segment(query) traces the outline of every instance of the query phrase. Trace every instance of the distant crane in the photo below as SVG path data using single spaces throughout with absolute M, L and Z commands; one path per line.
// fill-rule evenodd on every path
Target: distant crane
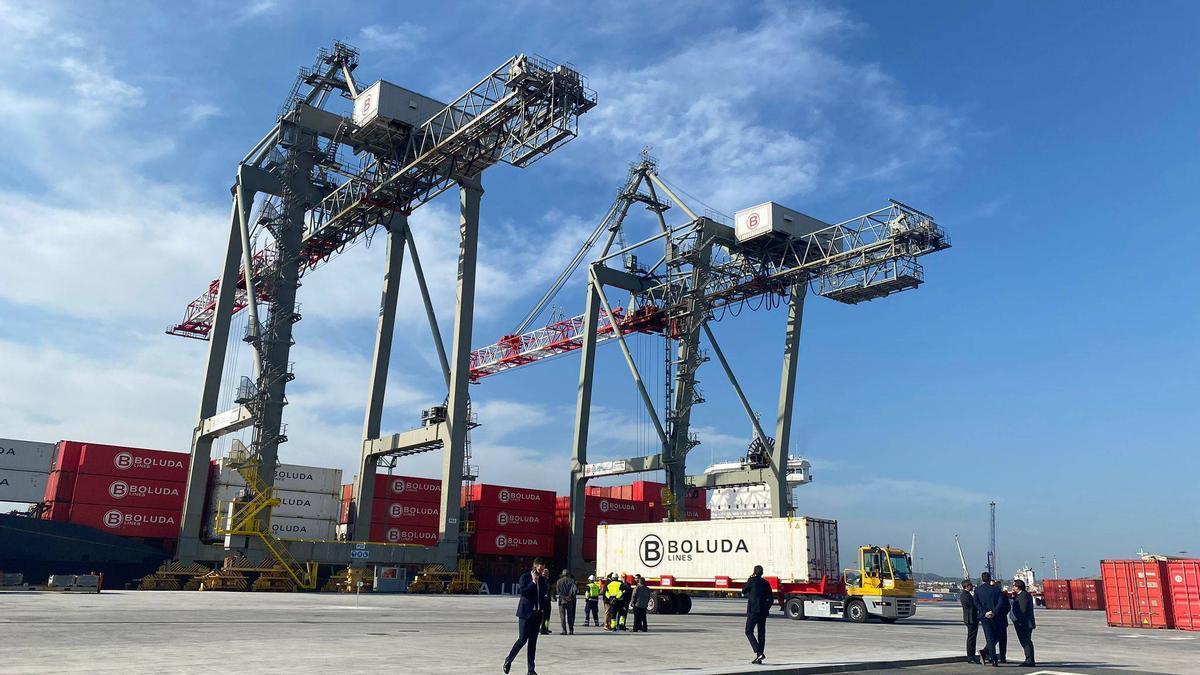
M 998 571 L 998 566 L 996 560 L 996 530 L 995 517 L 996 501 L 990 502 L 990 524 L 989 547 L 987 554 L 987 561 L 986 568 L 990 575 L 995 576 Z
M 955 540 L 956 546 L 962 567 L 964 580 L 969 580 L 970 576 L 965 558 L 963 554 L 959 540 L 959 536 L 955 533 Z

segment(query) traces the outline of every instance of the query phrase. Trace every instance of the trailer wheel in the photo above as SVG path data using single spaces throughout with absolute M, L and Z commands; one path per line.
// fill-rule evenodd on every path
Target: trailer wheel
M 692 607 L 692 601 L 690 596 L 684 594 L 674 595 L 672 605 L 674 612 L 683 615 L 689 614 Z
M 857 623 L 865 623 L 868 618 L 867 609 L 863 601 L 855 599 L 847 602 L 844 609 L 844 615 L 847 620 Z
M 671 597 L 664 593 L 652 593 L 647 605 L 647 612 L 653 614 L 667 614 L 671 613 Z
M 796 620 L 805 620 L 804 599 L 797 597 L 792 597 L 787 599 L 784 605 L 784 610 L 785 614 L 789 619 Z

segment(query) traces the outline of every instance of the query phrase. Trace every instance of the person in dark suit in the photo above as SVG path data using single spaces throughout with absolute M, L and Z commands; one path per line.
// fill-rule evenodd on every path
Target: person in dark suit
M 1009 622 L 1009 614 L 1011 610 L 1011 604 L 1008 594 L 1004 592 L 999 580 L 993 580 L 992 584 L 995 586 L 1000 593 L 1001 601 L 1000 611 L 995 618 L 995 626 L 998 661 L 1001 663 L 1006 663 L 1007 645 L 1007 638 Z
M 540 635 L 548 635 L 552 634 L 549 627 L 551 614 L 551 600 L 548 594 L 542 600 L 541 609 L 543 620 L 540 631 Z M 544 568 L 541 575 L 547 588 L 551 588 L 549 572 L 548 568 Z
M 513 661 L 521 649 L 527 645 L 527 675 L 536 675 L 535 666 L 536 645 L 543 621 L 542 608 L 549 600 L 549 582 L 543 575 L 545 568 L 544 561 L 540 558 L 535 558 L 531 571 L 522 575 L 518 583 L 519 601 L 517 611 L 519 637 L 512 647 L 503 664 L 503 672 L 508 675 Z
M 1034 617 L 1034 601 L 1031 595 L 1027 592 L 1025 582 L 1021 580 L 1015 580 L 1013 584 L 1016 590 L 1016 594 L 1011 603 L 1012 607 L 1013 625 L 1020 643 L 1024 651 L 1024 660 L 1021 665 L 1030 667 L 1035 666 L 1034 647 L 1031 637 L 1036 625 Z
M 975 605 L 981 627 L 984 633 L 986 644 L 985 648 L 980 651 L 980 659 L 986 664 L 998 666 L 996 648 L 997 634 L 996 617 L 1001 613 L 1003 605 L 1003 595 L 999 588 L 992 585 L 991 575 L 985 571 L 980 578 L 980 586 L 975 589 L 974 596 Z
M 755 654 L 752 664 L 762 664 L 765 658 L 765 629 L 766 621 L 773 603 L 773 597 L 772 590 L 769 584 L 763 577 L 763 569 L 762 565 L 756 565 L 751 576 L 742 589 L 742 595 L 747 598 L 745 633 Z
M 966 650 L 968 663 L 980 664 L 979 657 L 976 652 L 977 638 L 979 626 L 979 619 L 972 590 L 975 586 L 969 581 L 963 581 L 960 596 L 960 602 L 963 613 L 963 622 L 967 629 Z

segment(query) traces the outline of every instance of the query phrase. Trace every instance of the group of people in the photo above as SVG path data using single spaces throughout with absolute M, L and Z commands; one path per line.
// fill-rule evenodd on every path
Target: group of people
M 1010 618 L 1024 652 L 1023 666 L 1035 666 L 1032 632 L 1036 626 L 1034 615 L 1034 601 L 1023 580 L 1015 580 L 1013 584 L 1014 592 L 1010 598 L 988 572 L 983 572 L 980 578 L 980 585 L 977 589 L 970 581 L 963 581 L 960 602 L 963 612 L 963 621 L 967 628 L 966 652 L 968 662 L 996 666 L 1007 661 L 1007 637 Z M 977 634 L 982 626 L 985 639 L 985 648 L 977 650 Z
M 503 664 L 503 673 L 510 673 L 512 663 L 522 648 L 526 648 L 527 674 L 535 675 L 536 646 L 539 636 L 551 634 L 550 626 L 552 602 L 558 601 L 561 635 L 573 635 L 578 588 L 575 578 L 565 568 L 556 583 L 551 585 L 549 571 L 543 559 L 537 558 L 533 563 L 532 569 L 521 576 L 517 586 L 519 601 L 516 615 L 518 619 L 518 636 Z M 634 617 L 632 632 L 647 632 L 647 614 L 651 592 L 642 576 L 636 574 L 631 585 L 626 576 L 613 573 L 600 580 L 591 574 L 584 590 L 585 604 L 585 626 L 595 625 L 613 633 L 627 630 L 627 615 L 632 608 Z M 599 611 L 600 601 L 605 605 L 604 621 L 602 626 Z

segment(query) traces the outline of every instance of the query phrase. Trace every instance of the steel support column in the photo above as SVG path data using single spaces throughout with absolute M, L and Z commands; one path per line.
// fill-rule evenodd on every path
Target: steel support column
M 208 354 L 197 424 L 193 434 L 188 479 L 177 552 L 179 560 L 190 563 L 200 553 L 204 506 L 206 498 L 213 437 L 200 433 L 204 420 L 216 414 L 224 368 L 241 253 L 241 244 L 238 201 L 235 197 L 231 211 L 228 243 L 218 288 L 212 327 L 209 337 Z
M 471 358 L 480 203 L 483 192 L 479 177 L 459 178 L 460 196 L 460 246 L 456 296 L 455 319 L 451 356 L 451 377 L 447 413 L 450 430 L 450 445 L 444 449 L 440 521 L 441 548 L 456 551 L 458 545 L 461 507 L 461 491 L 469 417 L 469 377 Z
M 584 319 L 584 338 L 581 349 L 581 361 L 572 449 L 570 497 L 571 512 L 570 517 L 570 538 L 568 552 L 568 568 L 578 575 L 585 571 L 583 552 L 586 483 L 587 478 L 584 472 L 587 461 L 587 448 L 590 420 L 600 304 L 599 296 L 593 283 L 588 283 Z
M 775 481 L 771 486 L 771 509 L 773 517 L 782 517 L 788 515 L 789 509 L 788 499 L 790 488 L 787 482 L 787 470 L 798 361 L 798 351 L 802 324 L 804 301 L 807 289 L 807 283 L 799 283 L 792 286 L 789 299 L 777 422 L 776 429 L 776 443 L 771 452 L 773 474 Z
M 405 246 L 407 240 L 408 218 L 402 213 L 396 213 L 388 224 L 387 263 L 381 296 L 377 330 L 363 431 L 363 444 L 354 496 L 355 509 L 351 540 L 368 541 L 370 533 L 377 458 L 367 453 L 370 442 L 380 437 L 382 419 L 394 332 Z

